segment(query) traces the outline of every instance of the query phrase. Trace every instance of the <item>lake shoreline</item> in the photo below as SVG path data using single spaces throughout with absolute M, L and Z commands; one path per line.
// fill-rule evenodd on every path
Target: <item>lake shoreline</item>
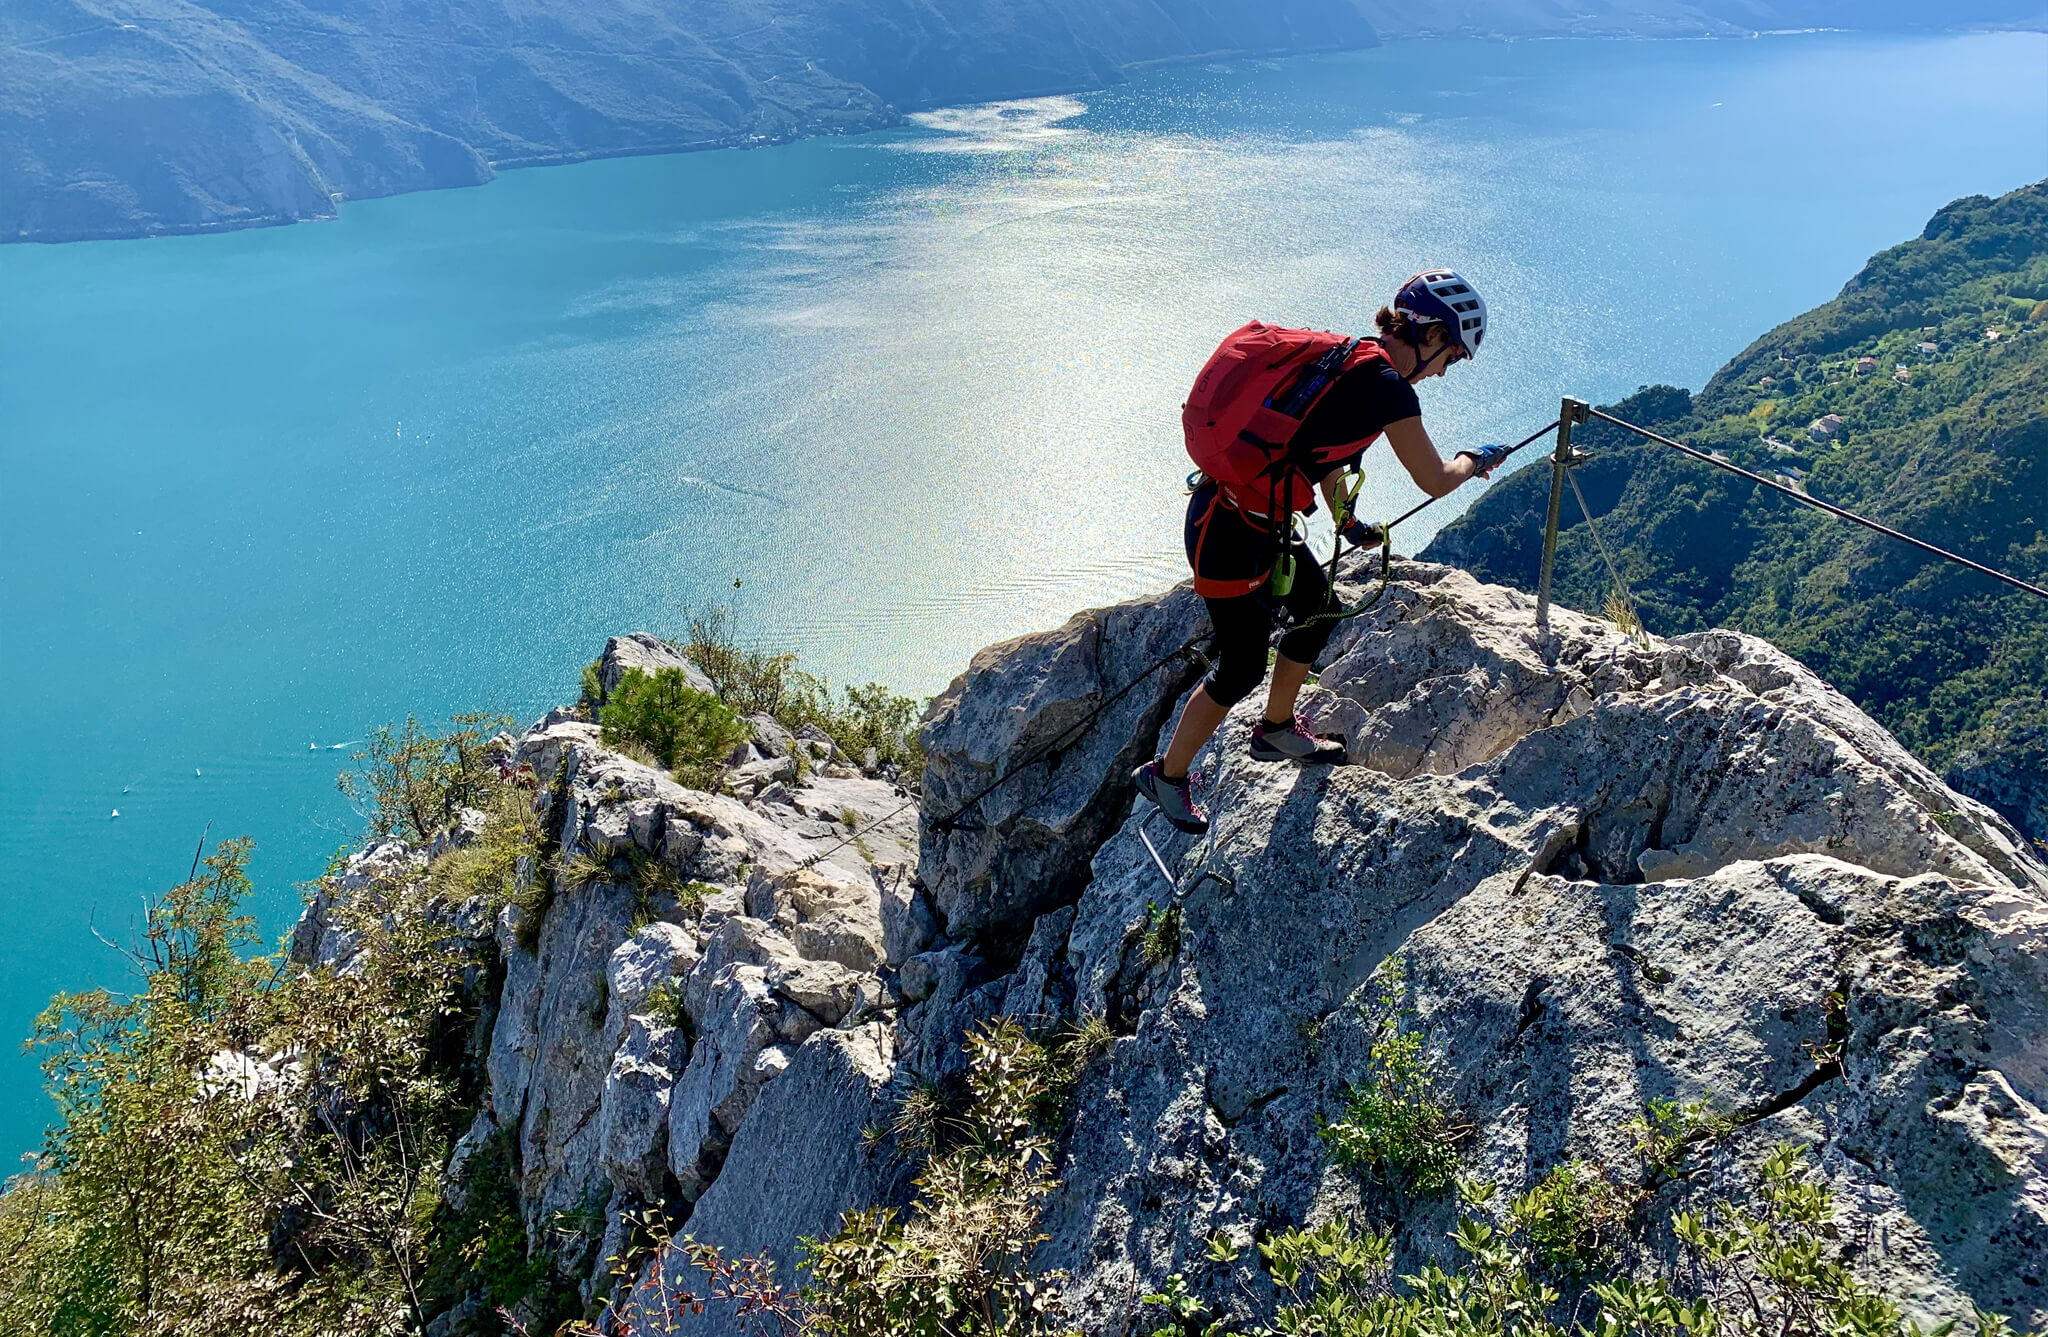
M 342 206 L 362 201 L 490 185 L 503 172 L 626 158 L 665 157 L 718 151 L 768 149 L 816 139 L 851 138 L 900 128 L 921 113 L 1106 91 L 1139 75 L 1210 62 L 1324 57 L 1418 42 L 1469 41 L 1506 44 L 1568 42 L 1727 42 L 1810 36 L 1859 36 L 1907 39 L 2048 31 L 2048 25 L 2017 23 L 1905 30 L 1822 28 L 1736 32 L 1574 32 L 1570 33 L 1422 32 L 1379 39 L 1369 44 L 1310 48 L 1228 49 L 1132 63 L 1120 68 L 1118 82 L 1062 83 L 962 102 L 938 102 L 888 109 L 867 122 L 775 135 L 732 135 L 675 144 L 539 154 L 484 162 L 488 174 L 479 180 L 451 181 L 374 193 L 332 194 L 333 211 L 308 215 L 273 214 L 149 228 L 0 238 L 0 245 L 50 246 L 210 235 L 339 220 Z

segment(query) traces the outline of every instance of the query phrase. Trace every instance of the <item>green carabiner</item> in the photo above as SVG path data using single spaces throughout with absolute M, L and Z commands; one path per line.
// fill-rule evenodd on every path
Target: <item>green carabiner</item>
M 1269 577 L 1268 586 L 1270 592 L 1274 597 L 1284 599 L 1292 592 L 1296 571 L 1295 558 L 1291 550 L 1278 554 Z

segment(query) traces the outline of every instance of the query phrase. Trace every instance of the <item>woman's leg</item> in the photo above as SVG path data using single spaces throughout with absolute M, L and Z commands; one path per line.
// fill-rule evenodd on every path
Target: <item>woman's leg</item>
M 1271 627 L 1271 616 L 1255 594 L 1228 598 L 1205 598 L 1217 646 L 1217 667 L 1190 697 L 1161 764 L 1161 774 L 1176 781 L 1185 777 L 1195 756 L 1222 723 L 1232 705 L 1255 690 L 1265 673 L 1267 645 Z
M 1286 603 L 1290 615 L 1302 623 L 1282 638 L 1275 662 L 1264 715 L 1265 722 L 1276 725 L 1291 724 L 1298 695 L 1317 659 L 1337 624 L 1328 620 L 1308 621 L 1325 611 L 1329 593 L 1327 575 L 1304 545 L 1295 549 L 1297 577 Z
M 1161 765 L 1161 772 L 1170 779 L 1177 781 L 1185 778 L 1197 753 L 1226 718 L 1229 707 L 1216 702 L 1208 695 L 1206 683 L 1197 687 L 1184 709 Z
M 1312 668 L 1312 662 L 1300 662 L 1282 655 L 1276 657 L 1263 718 L 1268 724 L 1284 726 L 1291 723 L 1298 695 Z

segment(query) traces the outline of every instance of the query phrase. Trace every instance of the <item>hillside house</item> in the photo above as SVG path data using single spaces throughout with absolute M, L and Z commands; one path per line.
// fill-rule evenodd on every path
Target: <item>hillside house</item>
M 1878 360 L 1873 356 L 1864 356 L 1857 359 L 1854 366 L 1854 374 L 1859 376 L 1873 374 L 1878 370 Z
M 1807 432 L 1810 439 L 1817 441 L 1828 441 L 1839 435 L 1843 426 L 1843 419 L 1837 414 L 1830 413 L 1814 420 L 1808 425 Z
M 1911 371 L 1906 365 L 1900 364 L 1895 367 L 1893 378 L 1899 383 L 1909 383 L 1911 379 Z
M 1937 357 L 1939 353 L 1939 347 L 1936 343 L 1929 341 L 1923 341 L 1917 345 L 1917 351 L 1925 358 L 1931 359 Z

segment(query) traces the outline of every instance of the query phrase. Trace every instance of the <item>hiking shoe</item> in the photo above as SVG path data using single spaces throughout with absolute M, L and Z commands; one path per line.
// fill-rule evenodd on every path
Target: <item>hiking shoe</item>
M 1348 760 L 1347 748 L 1343 740 L 1310 734 L 1298 716 L 1283 726 L 1261 720 L 1253 729 L 1249 746 L 1250 756 L 1259 761 L 1292 761 L 1302 764 L 1342 764 Z
M 1139 793 L 1153 802 L 1172 825 L 1188 834 L 1202 834 L 1209 829 L 1208 817 L 1195 805 L 1190 779 L 1173 780 L 1162 773 L 1160 761 L 1156 760 L 1140 767 L 1132 774 Z

